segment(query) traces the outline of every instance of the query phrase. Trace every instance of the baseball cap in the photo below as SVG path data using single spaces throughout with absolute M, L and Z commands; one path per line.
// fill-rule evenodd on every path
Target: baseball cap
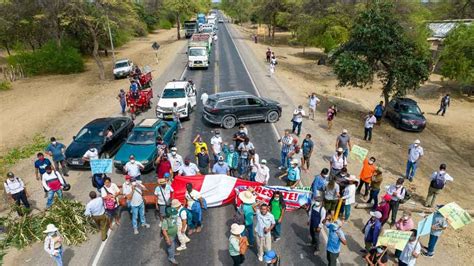
M 274 258 L 275 260 L 276 256 L 277 256 L 275 251 L 273 250 L 268 250 L 270 251 L 265 251 L 263 258 L 264 258 L 265 263 L 271 263 Z
M 348 133 L 348 130 L 347 129 L 343 129 L 342 132 L 343 133 Z
M 266 164 L 268 162 L 264 159 L 262 159 L 261 162 L 261 164 Z
M 177 148 L 176 147 L 172 147 L 171 150 L 172 151 L 177 151 Z

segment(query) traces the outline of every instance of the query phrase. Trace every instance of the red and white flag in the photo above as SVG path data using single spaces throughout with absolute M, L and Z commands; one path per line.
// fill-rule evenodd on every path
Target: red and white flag
M 172 187 L 174 190 L 174 198 L 179 200 L 183 203 L 185 202 L 186 184 L 190 182 L 193 186 L 193 189 L 197 190 L 206 201 L 208 207 L 215 207 L 233 203 L 236 196 L 236 192 L 235 188 L 240 186 L 255 187 L 261 186 L 261 183 L 244 180 L 225 175 L 199 175 L 195 176 L 179 176 L 175 177 L 172 183 Z

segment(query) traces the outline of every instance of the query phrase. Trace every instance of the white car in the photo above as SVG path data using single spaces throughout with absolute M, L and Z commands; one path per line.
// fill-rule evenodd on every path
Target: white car
M 115 80 L 116 79 L 126 77 L 128 77 L 132 71 L 134 65 L 132 61 L 128 59 L 123 59 L 115 62 L 113 72 Z
M 197 103 L 196 100 L 196 91 L 195 86 L 191 81 L 182 80 L 178 81 L 172 81 L 167 83 L 161 94 L 158 98 L 159 98 L 156 109 L 156 117 L 163 119 L 173 119 L 173 105 L 176 101 L 180 118 L 189 119 L 191 111 L 193 110 Z

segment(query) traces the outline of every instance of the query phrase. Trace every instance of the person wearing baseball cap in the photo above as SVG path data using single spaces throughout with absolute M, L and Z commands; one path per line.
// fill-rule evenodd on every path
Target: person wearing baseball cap
M 242 265 L 245 260 L 245 254 L 241 254 L 242 250 L 242 249 L 241 245 L 245 245 L 244 250 L 246 250 L 248 246 L 248 242 L 246 238 L 241 236 L 245 229 L 245 225 L 240 225 L 234 222 L 231 226 L 230 232 L 231 234 L 229 238 L 229 253 L 232 259 L 233 263 L 233 265 Z
M 294 160 L 291 160 L 290 166 L 287 171 L 287 186 L 291 187 L 293 189 L 299 184 L 301 177 L 301 171 L 299 167 L 298 166 L 298 160 L 296 159 L 292 159 Z
M 347 167 L 347 160 L 346 156 L 343 155 L 344 149 L 340 147 L 338 149 L 337 147 L 336 153 L 331 157 L 330 164 L 330 176 L 333 177 L 337 176 L 340 172 L 341 172 L 342 168 Z
M 381 231 L 382 226 L 380 220 L 382 217 L 382 213 L 378 211 L 371 211 L 370 213 L 371 217 L 367 222 L 363 228 L 365 245 L 365 250 L 361 250 L 361 252 L 369 252 L 371 248 L 376 247 L 379 235 Z
M 384 225 L 388 220 L 390 212 L 390 205 L 391 197 L 389 194 L 385 194 L 382 198 L 382 199 L 379 205 L 373 208 L 372 211 L 377 211 L 381 212 L 382 216 L 382 217 L 380 220 L 383 228 Z
M 154 193 L 157 198 L 157 201 L 156 208 L 159 212 L 160 222 L 160 226 L 166 214 L 165 212 L 167 207 L 171 205 L 171 200 L 173 197 L 174 189 L 170 186 L 165 178 L 158 178 L 158 185 L 155 189 Z
M 419 161 L 424 155 L 424 151 L 422 147 L 420 145 L 420 140 L 416 139 L 413 143 L 409 145 L 408 152 L 408 157 L 406 169 L 406 173 L 405 178 L 409 179 L 410 182 L 412 182 L 415 176 Z
M 279 265 L 279 258 L 275 251 L 273 250 L 267 250 L 269 251 L 265 251 L 264 254 L 263 258 L 267 266 L 275 266 Z
M 30 206 L 30 205 L 28 201 L 24 183 L 20 178 L 15 176 L 16 175 L 12 172 L 8 172 L 7 174 L 7 178 L 4 182 L 4 185 L 6 193 L 11 196 L 11 197 L 15 202 L 17 206 L 20 206 L 22 202 L 24 206 L 29 212 Z M 23 215 L 22 210 L 18 207 L 17 211 L 20 216 L 22 216 Z
M 336 149 L 342 148 L 344 157 L 347 159 L 348 156 L 350 151 L 351 151 L 352 147 L 351 139 L 347 129 L 343 129 L 340 135 L 337 137 L 336 142 Z

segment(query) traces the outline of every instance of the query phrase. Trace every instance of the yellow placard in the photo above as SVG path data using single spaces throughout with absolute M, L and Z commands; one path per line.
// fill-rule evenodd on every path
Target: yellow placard
M 369 151 L 368 150 L 368 149 L 362 147 L 357 145 L 353 145 L 350 153 L 350 157 L 353 159 L 355 159 L 361 162 L 365 161 L 364 160 L 367 156 Z
M 439 210 L 440 213 L 448 220 L 450 224 L 455 230 L 460 228 L 472 222 L 472 219 L 468 212 L 463 209 L 457 204 L 454 202 L 450 202 L 452 203 L 447 204 L 440 209 Z
M 389 247 L 394 247 L 398 250 L 403 250 L 408 242 L 410 237 L 413 233 L 411 231 L 389 230 L 385 230 L 383 236 L 378 237 L 377 246 L 381 245 Z

